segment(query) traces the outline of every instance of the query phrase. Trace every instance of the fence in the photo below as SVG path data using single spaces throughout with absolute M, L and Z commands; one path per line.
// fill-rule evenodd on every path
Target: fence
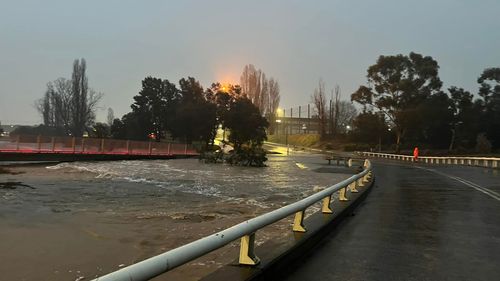
M 150 141 L 137 141 L 110 139 L 88 138 L 66 137 L 34 136 L 18 135 L 16 136 L 0 137 L 0 152 L 35 153 L 57 153 L 80 154 L 98 154 L 121 155 L 196 155 L 197 153 L 192 144 L 158 142 Z
M 491 168 L 500 168 L 500 158 L 486 157 L 457 157 L 453 156 L 445 157 L 419 156 L 417 160 L 424 163 L 433 164 L 463 165 L 470 166 L 477 166 Z M 413 156 L 406 155 L 390 154 L 383 153 L 365 152 L 360 152 L 361 155 L 367 157 L 378 157 L 388 159 L 394 159 L 406 161 L 415 161 Z
M 148 280 L 161 274 L 222 247 L 237 239 L 241 238 L 239 263 L 245 265 L 254 266 L 259 263 L 259 258 L 255 255 L 254 246 L 256 231 L 262 228 L 285 218 L 295 213 L 294 222 L 292 228 L 293 232 L 305 232 L 306 229 L 303 223 L 304 213 L 307 208 L 317 202 L 322 201 L 322 212 L 326 214 L 332 214 L 331 201 L 333 193 L 339 192 L 339 201 L 347 201 L 348 188 L 351 192 L 358 192 L 357 188 L 362 188 L 370 179 L 372 175 L 370 162 L 365 159 L 363 171 L 341 182 L 299 201 L 241 223 L 206 237 L 200 239 L 180 247 L 142 261 L 96 279 L 93 281 L 111 281 Z

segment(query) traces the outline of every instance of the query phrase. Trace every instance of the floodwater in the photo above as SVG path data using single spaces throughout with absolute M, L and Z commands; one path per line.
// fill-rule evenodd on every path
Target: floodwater
M 30 166 L 0 166 L 0 271 L 4 280 L 87 280 L 182 245 L 266 212 L 296 201 L 312 193 L 319 188 L 334 184 L 350 176 L 351 170 L 339 168 L 336 173 L 324 173 L 326 161 L 320 156 L 296 152 L 291 158 L 271 154 L 265 168 L 238 167 L 222 164 L 205 164 L 193 159 L 146 161 L 85 162 Z M 234 242 L 219 250 L 176 269 L 155 280 L 196 280 L 237 257 L 238 243 Z M 290 219 L 272 225 L 256 233 L 257 245 L 269 239 L 277 239 L 290 231 Z M 319 205 L 311 208 L 308 214 L 318 209 Z

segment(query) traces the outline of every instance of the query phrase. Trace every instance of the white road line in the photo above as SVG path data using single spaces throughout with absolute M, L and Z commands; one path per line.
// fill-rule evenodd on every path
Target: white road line
M 487 188 L 483 187 L 479 185 L 459 177 L 449 175 L 438 171 L 434 169 L 430 169 L 418 166 L 414 166 L 417 168 L 429 171 L 449 178 L 458 181 L 483 193 L 499 201 L 500 201 L 500 194 Z

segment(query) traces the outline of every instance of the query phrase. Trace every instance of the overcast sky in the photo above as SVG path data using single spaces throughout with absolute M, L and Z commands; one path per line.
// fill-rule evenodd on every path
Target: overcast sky
M 168 79 L 177 83 L 180 78 L 190 76 L 197 78 L 206 87 L 215 81 L 238 83 L 244 65 L 251 63 L 279 81 L 281 87 L 282 107 L 296 106 L 308 103 L 319 78 L 323 78 L 328 89 L 339 83 L 345 99 L 361 84 L 365 83 L 366 68 L 375 62 L 379 55 L 407 54 L 411 51 L 434 57 L 440 65 L 440 76 L 446 86 L 455 85 L 477 93 L 476 79 L 485 67 L 500 66 L 500 0 L 434 0 L 406 1 L 402 0 L 276 1 L 204 1 L 126 1 L 122 0 L 110 1 L 8 1 L 0 0 L 0 121 L 4 124 L 34 124 L 42 121 L 33 106 L 34 101 L 42 96 L 48 82 L 60 77 L 70 78 L 73 59 L 84 57 L 87 61 L 89 82 L 91 87 L 105 94 L 98 115 L 98 120 L 105 120 L 107 107 L 112 107 L 117 118 L 128 112 L 134 95 L 138 93 L 142 79 L 149 75 Z

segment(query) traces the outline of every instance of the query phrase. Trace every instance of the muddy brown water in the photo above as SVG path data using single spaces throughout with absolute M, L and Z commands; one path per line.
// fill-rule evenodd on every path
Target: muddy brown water
M 3 280 L 88 280 L 203 237 L 248 219 L 296 201 L 313 193 L 315 189 L 331 185 L 350 176 L 349 170 L 339 169 L 324 173 L 325 163 L 321 156 L 296 153 L 293 157 L 271 155 L 265 168 L 236 167 L 222 164 L 204 164 L 194 159 L 146 161 L 82 162 L 29 166 L 1 167 L 0 180 L 0 268 Z M 165 274 L 154 280 L 196 280 L 236 258 L 238 251 L 238 243 L 234 242 L 227 246 Z M 258 245 L 269 239 L 277 239 L 290 231 L 290 218 L 274 224 L 258 232 L 256 237 Z M 310 208 L 308 214 L 318 209 L 319 205 Z

